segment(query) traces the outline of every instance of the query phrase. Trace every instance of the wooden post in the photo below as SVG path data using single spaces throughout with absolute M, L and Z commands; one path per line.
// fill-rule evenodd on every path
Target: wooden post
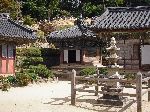
M 95 96 L 99 95 L 98 94 L 98 87 L 99 81 L 96 82 L 95 91 Z M 97 73 L 97 78 L 99 78 L 99 72 L 98 67 L 96 71 Z
M 148 81 L 148 101 L 150 101 L 150 78 Z
M 75 105 L 76 100 L 76 96 L 75 83 L 76 71 L 73 69 L 72 71 L 73 73 L 71 77 L 71 105 Z
M 136 78 L 136 92 L 137 106 L 137 112 L 142 112 L 142 74 L 139 72 L 138 71 Z

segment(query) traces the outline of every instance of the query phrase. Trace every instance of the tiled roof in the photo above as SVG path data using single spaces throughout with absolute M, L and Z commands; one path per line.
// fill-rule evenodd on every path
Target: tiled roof
M 138 29 L 136 30 L 143 29 L 150 29 L 150 7 L 144 7 L 144 6 L 139 7 L 141 6 L 137 7 L 111 7 L 106 10 L 101 16 L 95 18 L 92 25 L 91 24 L 91 29 L 101 31 L 105 31 L 112 30 L 110 31 L 117 30 L 123 30 Z
M 6 39 L 13 38 L 11 39 L 15 38 L 13 39 L 17 38 L 19 41 L 19 39 L 30 40 L 36 40 L 37 37 L 36 36 L 34 31 L 20 24 L 15 22 L 8 18 L 1 18 L 0 16 L 0 41 L 2 37 Z
M 92 31 L 87 28 L 88 27 L 82 24 L 78 24 L 74 26 L 66 29 L 52 32 L 47 36 L 47 39 L 48 41 L 52 39 L 61 39 L 72 38 L 76 39 L 75 38 L 79 39 L 79 37 L 84 37 L 82 38 L 87 37 L 94 37 L 95 35 Z

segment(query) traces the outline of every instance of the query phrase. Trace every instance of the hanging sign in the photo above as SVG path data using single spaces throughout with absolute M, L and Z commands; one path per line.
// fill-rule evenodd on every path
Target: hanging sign
M 2 57 L 7 58 L 7 45 L 6 44 L 2 44 Z
M 13 49 L 14 51 L 14 46 L 12 45 L 8 45 L 8 58 L 13 58 L 14 57 L 13 54 L 14 54 L 13 51 L 14 53 Z

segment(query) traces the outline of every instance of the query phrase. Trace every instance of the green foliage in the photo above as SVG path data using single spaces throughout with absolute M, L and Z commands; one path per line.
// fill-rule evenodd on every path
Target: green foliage
M 29 75 L 25 73 L 16 73 L 16 80 L 18 85 L 21 86 L 27 86 L 31 81 L 31 79 Z
M 0 12 L 5 13 L 7 12 L 11 14 L 9 15 L 14 19 L 19 19 L 17 18 L 21 17 L 21 4 L 18 2 L 14 0 L 0 0 Z
M 125 73 L 124 76 L 124 78 L 128 79 L 126 80 L 131 80 L 136 78 L 136 73 Z
M 60 1 L 61 0 L 50 0 L 50 2 L 47 1 L 48 3 L 47 2 L 48 6 L 48 19 L 51 20 L 49 19 L 55 16 L 53 15 L 58 15 L 60 11 L 61 11 L 59 7 Z
M 28 75 L 29 75 L 30 78 L 32 83 L 34 80 L 36 82 L 38 78 L 38 76 L 35 72 L 36 69 L 35 69 L 30 66 L 29 69 L 24 69 L 23 72 L 24 73 Z M 31 67 L 31 68 L 30 69 L 30 67 Z
M 12 85 L 16 84 L 16 80 L 15 76 L 8 76 L 7 78 L 8 82 Z
M 43 58 L 41 57 L 25 57 L 23 60 L 22 66 L 27 67 L 30 65 L 34 65 L 41 64 L 43 62 Z
M 43 77 L 41 78 L 46 78 L 53 77 L 53 74 L 51 70 L 50 70 L 44 65 L 39 64 L 39 65 L 35 67 L 36 66 L 32 66 L 29 68 L 35 69 L 35 73 L 39 75 L 37 76 Z
M 103 6 L 101 5 L 97 5 L 93 4 L 90 2 L 86 3 L 83 5 L 83 7 L 84 15 L 89 17 L 93 17 L 93 16 L 101 14 L 102 10 L 103 10 Z
M 44 2 L 40 2 L 37 0 L 28 0 L 24 2 L 23 1 L 22 8 L 22 13 L 25 15 L 31 15 L 32 18 L 36 18 L 38 20 L 42 20 L 44 17 L 44 20 L 47 16 L 47 8 L 45 6 Z
M 26 15 L 28 16 L 24 16 L 24 21 L 22 22 L 26 25 L 29 25 L 30 26 L 34 24 L 35 24 L 35 22 L 33 18 L 32 19 L 30 15 Z
M 19 56 L 25 56 L 29 57 L 36 56 L 38 57 L 41 56 L 41 49 L 35 47 L 32 47 L 28 48 L 17 48 L 16 51 L 16 55 Z
M 55 17 L 62 16 L 72 16 L 77 17 L 82 13 L 84 13 L 85 18 L 86 16 L 90 17 L 93 16 L 97 16 L 103 12 L 104 10 L 103 6 L 110 7 L 116 7 L 123 6 L 121 7 L 132 6 L 149 6 L 150 4 L 150 0 L 20 0 L 20 3 L 15 0 L 0 0 L 0 12 L 9 12 L 13 18 L 13 19 L 17 19 L 19 17 L 25 17 L 25 24 L 31 25 L 32 23 L 32 18 L 36 19 L 37 20 L 51 19 Z
M 108 70 L 105 68 L 99 68 L 99 73 L 105 75 L 109 74 L 108 73 Z
M 84 68 L 86 69 L 82 69 L 80 72 L 80 75 L 85 76 L 87 76 L 92 75 L 96 73 L 96 68 Z M 108 74 L 108 70 L 105 68 L 99 68 L 99 73 L 102 74 L 107 75 Z
M 92 75 L 96 73 L 96 68 L 84 68 L 86 69 L 82 69 L 80 72 L 80 75 L 83 76 L 87 76 Z
M 0 89 L 2 89 L 2 91 L 8 91 L 9 87 L 10 89 L 10 84 L 7 78 L 2 76 L 0 76 Z

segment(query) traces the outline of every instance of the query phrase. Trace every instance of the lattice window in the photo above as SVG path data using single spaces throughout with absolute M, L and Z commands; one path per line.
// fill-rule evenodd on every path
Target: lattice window
M 138 61 L 139 57 L 139 46 L 137 45 L 133 45 L 133 59 L 137 59 Z

